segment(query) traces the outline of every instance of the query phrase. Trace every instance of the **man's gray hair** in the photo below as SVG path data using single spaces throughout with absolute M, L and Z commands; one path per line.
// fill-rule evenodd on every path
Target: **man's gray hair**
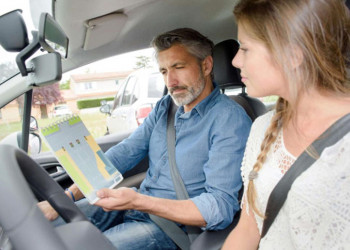
M 190 28 L 180 28 L 178 29 L 172 30 L 159 35 L 152 40 L 151 45 L 155 49 L 155 53 L 156 59 L 160 51 L 168 49 L 174 45 L 178 44 L 184 46 L 190 54 L 197 58 L 200 63 L 208 56 L 212 56 L 213 47 L 214 45 L 212 41 L 206 37 L 201 34 L 197 31 Z

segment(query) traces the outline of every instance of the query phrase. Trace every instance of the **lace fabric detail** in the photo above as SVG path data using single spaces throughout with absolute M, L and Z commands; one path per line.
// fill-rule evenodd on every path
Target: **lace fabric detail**
M 285 203 L 267 234 L 260 242 L 260 249 L 350 249 L 350 202 L 350 132 L 345 137 L 334 145 L 325 149 L 318 160 L 307 170 L 296 179 L 292 186 Z M 260 211 L 264 213 L 267 204 L 267 200 L 274 187 L 283 175 L 295 161 L 295 157 L 286 150 L 283 140 L 283 133 L 281 132 L 272 147 L 265 163 L 259 173 L 259 177 L 254 181 L 257 194 L 256 205 Z M 255 121 L 248 141 L 241 169 L 245 188 L 244 195 L 244 200 L 246 204 L 246 191 L 248 183 L 248 175 L 253 166 L 260 151 L 260 146 L 267 128 L 274 113 L 269 112 Z M 260 234 L 264 223 L 262 218 L 254 213 Z M 250 207 L 247 205 L 247 213 Z
M 275 160 L 277 163 L 277 165 L 280 169 L 282 174 L 285 174 L 289 169 L 291 165 L 295 162 L 296 158 L 286 150 L 283 138 L 283 130 L 281 130 L 272 146 L 272 153 L 273 151 L 272 157 L 276 158 Z

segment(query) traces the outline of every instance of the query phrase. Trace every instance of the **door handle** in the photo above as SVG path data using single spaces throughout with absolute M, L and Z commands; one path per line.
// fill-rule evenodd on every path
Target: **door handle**
M 66 173 L 66 172 L 63 167 L 59 166 L 57 166 L 56 169 L 56 171 L 52 173 L 49 174 L 51 178 L 55 178 L 62 175 Z

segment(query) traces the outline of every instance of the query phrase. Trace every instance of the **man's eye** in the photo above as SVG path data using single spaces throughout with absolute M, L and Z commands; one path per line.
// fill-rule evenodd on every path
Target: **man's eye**
M 240 50 L 244 52 L 248 51 L 248 49 L 244 48 L 240 48 Z
M 184 66 L 177 66 L 176 69 L 180 69 L 184 68 Z

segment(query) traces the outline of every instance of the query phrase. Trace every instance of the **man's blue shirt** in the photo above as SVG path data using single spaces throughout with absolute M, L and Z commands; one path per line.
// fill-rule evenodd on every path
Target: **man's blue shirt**
M 187 190 L 190 198 L 198 208 L 207 223 L 206 229 L 217 230 L 227 227 L 232 221 L 234 214 L 239 210 L 238 193 L 242 185 L 240 169 L 247 138 L 251 127 L 251 120 L 241 106 L 225 95 L 221 94 L 219 88 L 215 87 L 211 94 L 194 107 L 190 112 L 185 113 L 182 105 L 177 111 L 175 117 L 176 141 L 176 163 Z M 127 139 L 107 151 L 107 156 L 120 172 L 124 173 L 132 168 L 147 155 L 149 156 L 149 167 L 145 180 L 141 183 L 140 192 L 147 195 L 170 199 L 176 199 L 176 195 L 172 181 L 168 162 L 166 134 L 168 106 L 171 98 L 168 94 L 160 100 L 141 126 Z

